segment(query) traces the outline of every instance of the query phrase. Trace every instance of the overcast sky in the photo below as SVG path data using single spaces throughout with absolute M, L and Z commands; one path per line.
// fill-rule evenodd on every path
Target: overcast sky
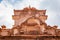
M 12 28 L 12 26 L 14 23 L 13 19 L 12 21 L 12 16 L 14 13 L 13 14 L 14 11 L 12 10 L 17 9 L 23 9 L 24 7 L 28 7 L 30 5 L 32 7 L 34 7 L 38 9 L 42 9 L 45 10 L 46 8 L 46 15 L 48 15 L 48 19 L 46 21 L 47 24 L 53 26 L 54 25 L 58 25 L 59 29 L 60 27 L 60 0 L 0 0 L 0 27 L 2 25 L 6 25 L 8 29 L 9 28 Z

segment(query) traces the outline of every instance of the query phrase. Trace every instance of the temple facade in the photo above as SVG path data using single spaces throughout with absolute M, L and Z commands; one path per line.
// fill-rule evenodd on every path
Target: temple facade
M 14 21 L 15 22 L 14 27 L 20 28 L 20 31 L 22 31 L 24 35 L 25 34 L 42 34 L 46 29 L 44 28 L 48 25 L 45 23 L 45 20 L 47 20 L 47 15 L 45 15 L 46 11 L 47 10 L 37 10 L 37 9 L 32 7 L 31 9 L 31 7 L 27 8 L 29 7 L 25 8 L 22 10 L 14 10 L 14 15 L 12 16 Z
M 59 28 L 58 30 L 56 25 L 52 26 L 51 26 L 47 24 L 46 24 L 45 20 L 46 21 L 48 16 L 46 14 L 46 10 L 39 10 L 33 7 L 29 7 L 31 6 L 27 7 L 21 10 L 14 10 L 14 15 L 12 15 L 12 19 L 14 20 L 14 24 L 12 28 L 13 29 L 6 29 L 6 26 L 4 25 L 1 26 L 0 31 L 0 36 L 19 36 L 26 35 L 24 36 L 33 35 L 46 36 L 60 36 L 60 30 Z

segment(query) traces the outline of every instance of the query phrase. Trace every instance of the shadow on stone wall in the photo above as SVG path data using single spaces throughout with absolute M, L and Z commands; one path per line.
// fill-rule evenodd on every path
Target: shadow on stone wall
M 60 36 L 48 36 L 36 37 L 37 38 L 33 37 L 28 37 L 16 36 L 2 36 L 4 37 L 0 37 L 0 40 L 60 40 Z

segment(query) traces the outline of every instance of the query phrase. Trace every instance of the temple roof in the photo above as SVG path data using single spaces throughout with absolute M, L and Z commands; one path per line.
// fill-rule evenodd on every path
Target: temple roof
M 29 10 L 32 11 L 36 11 L 41 12 L 39 11 L 44 12 L 46 12 L 46 10 L 39 10 L 33 7 L 29 7 L 31 6 L 27 7 L 23 8 L 25 9 L 19 10 L 15 10 L 14 8 L 14 12 L 18 12 L 29 11 Z

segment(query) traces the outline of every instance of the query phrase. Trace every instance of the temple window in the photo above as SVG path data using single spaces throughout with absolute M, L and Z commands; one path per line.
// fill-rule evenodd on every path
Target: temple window
M 24 34 L 24 31 L 20 31 L 20 34 Z

